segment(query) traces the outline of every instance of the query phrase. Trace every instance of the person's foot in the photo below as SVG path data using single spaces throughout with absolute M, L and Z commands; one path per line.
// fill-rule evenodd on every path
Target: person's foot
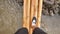
M 28 34 L 28 29 L 26 28 L 22 28 L 18 30 L 15 34 Z
M 48 34 L 46 33 L 42 30 L 40 28 L 36 28 L 34 29 L 32 34 Z

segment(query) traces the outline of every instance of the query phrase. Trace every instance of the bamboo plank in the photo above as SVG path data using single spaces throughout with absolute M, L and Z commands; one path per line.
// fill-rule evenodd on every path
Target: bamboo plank
M 32 23 L 32 19 L 34 15 L 34 0 L 31 0 L 31 25 Z
M 34 15 L 34 11 L 35 5 L 34 6 L 35 1 L 33 0 L 31 0 L 31 20 L 30 27 L 29 34 L 32 34 L 33 29 L 32 28 L 32 20 Z
M 38 11 L 37 22 L 37 26 L 40 27 L 41 21 L 42 9 L 43 0 L 39 0 L 38 4 L 39 2 L 38 6 L 39 4 Z
M 23 27 L 24 27 L 28 26 L 26 25 L 27 23 L 26 24 L 27 18 L 27 14 L 26 16 L 27 12 L 27 7 L 28 9 L 27 4 L 28 1 L 26 0 L 24 0 L 24 8 L 23 12 L 24 10 L 23 15 Z
M 28 30 L 29 32 L 30 20 L 30 7 L 31 9 L 30 5 L 30 1 L 32 0 L 28 0 L 28 4 L 27 8 L 28 6 L 27 13 L 27 25 L 26 23 Z
M 30 0 L 24 0 L 24 7 L 23 18 L 23 27 L 27 28 L 29 31 L 29 28 L 30 24 L 29 26 L 30 20 Z
M 33 17 L 36 17 L 37 19 L 37 15 L 38 5 L 38 0 L 32 0 L 31 5 L 31 21 L 30 25 L 31 23 L 29 34 L 32 34 L 34 27 L 32 25 L 32 21 Z

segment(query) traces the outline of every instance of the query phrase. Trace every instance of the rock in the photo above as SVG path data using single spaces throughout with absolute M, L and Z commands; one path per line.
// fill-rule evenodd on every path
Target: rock
M 60 8 L 58 8 L 60 5 L 59 0 L 58 1 L 56 0 L 44 0 L 43 3 L 43 13 L 41 14 L 46 14 L 47 11 L 48 15 L 52 15 L 50 16 L 54 15 L 58 15 L 58 13 L 60 10 Z M 49 9 L 46 11 L 44 10 Z M 47 5 L 48 5 L 48 6 L 47 7 Z M 47 9 L 44 9 L 45 8 Z M 52 10 L 54 11 L 51 11 Z

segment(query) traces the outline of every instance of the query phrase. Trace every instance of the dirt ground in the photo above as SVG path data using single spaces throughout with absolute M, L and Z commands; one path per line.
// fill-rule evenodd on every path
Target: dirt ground
M 45 29 L 45 31 L 49 34 L 60 34 L 60 16 L 55 16 L 57 15 L 53 16 L 46 16 L 42 15 L 42 24 L 43 24 L 45 25 L 41 28 L 44 29 Z M 41 24 L 41 26 L 42 26 L 42 25 Z
M 14 34 L 17 30 L 18 28 L 22 27 L 22 23 L 21 25 L 22 21 L 22 8 L 13 0 L 14 1 L 10 0 L 0 0 L 0 34 Z M 19 7 L 20 7 L 20 8 L 19 9 Z

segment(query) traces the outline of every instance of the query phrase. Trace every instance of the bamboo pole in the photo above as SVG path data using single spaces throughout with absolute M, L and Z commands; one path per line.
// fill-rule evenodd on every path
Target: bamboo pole
M 34 16 L 34 12 L 35 4 L 34 6 L 35 0 L 31 0 L 31 20 L 30 27 L 29 34 L 32 34 L 33 29 L 32 26 L 32 20 Z
M 34 15 L 34 0 L 31 0 L 31 25 L 32 23 L 32 19 Z
M 31 3 L 31 21 L 30 25 L 31 23 L 29 34 L 32 34 L 34 27 L 33 25 L 32 27 L 32 21 L 33 17 L 36 17 L 37 18 L 38 6 L 38 0 L 32 0 Z M 37 26 L 36 25 L 36 27 L 37 27 Z
M 23 27 L 26 27 L 29 31 L 29 27 L 30 19 L 30 0 L 24 0 L 24 7 L 23 18 Z
M 28 0 L 28 4 L 27 8 L 28 6 L 27 13 L 27 25 L 26 23 L 28 30 L 29 32 L 30 20 L 30 7 L 31 9 L 30 5 L 30 1 L 32 0 Z
M 26 27 L 26 21 L 27 15 L 26 17 L 27 11 L 27 0 L 24 0 L 24 8 L 23 12 L 24 10 L 23 15 L 23 27 Z
M 38 4 L 39 2 L 38 6 L 39 4 L 38 8 L 38 12 L 37 21 L 37 26 L 40 27 L 41 21 L 42 9 L 43 0 L 39 0 Z

